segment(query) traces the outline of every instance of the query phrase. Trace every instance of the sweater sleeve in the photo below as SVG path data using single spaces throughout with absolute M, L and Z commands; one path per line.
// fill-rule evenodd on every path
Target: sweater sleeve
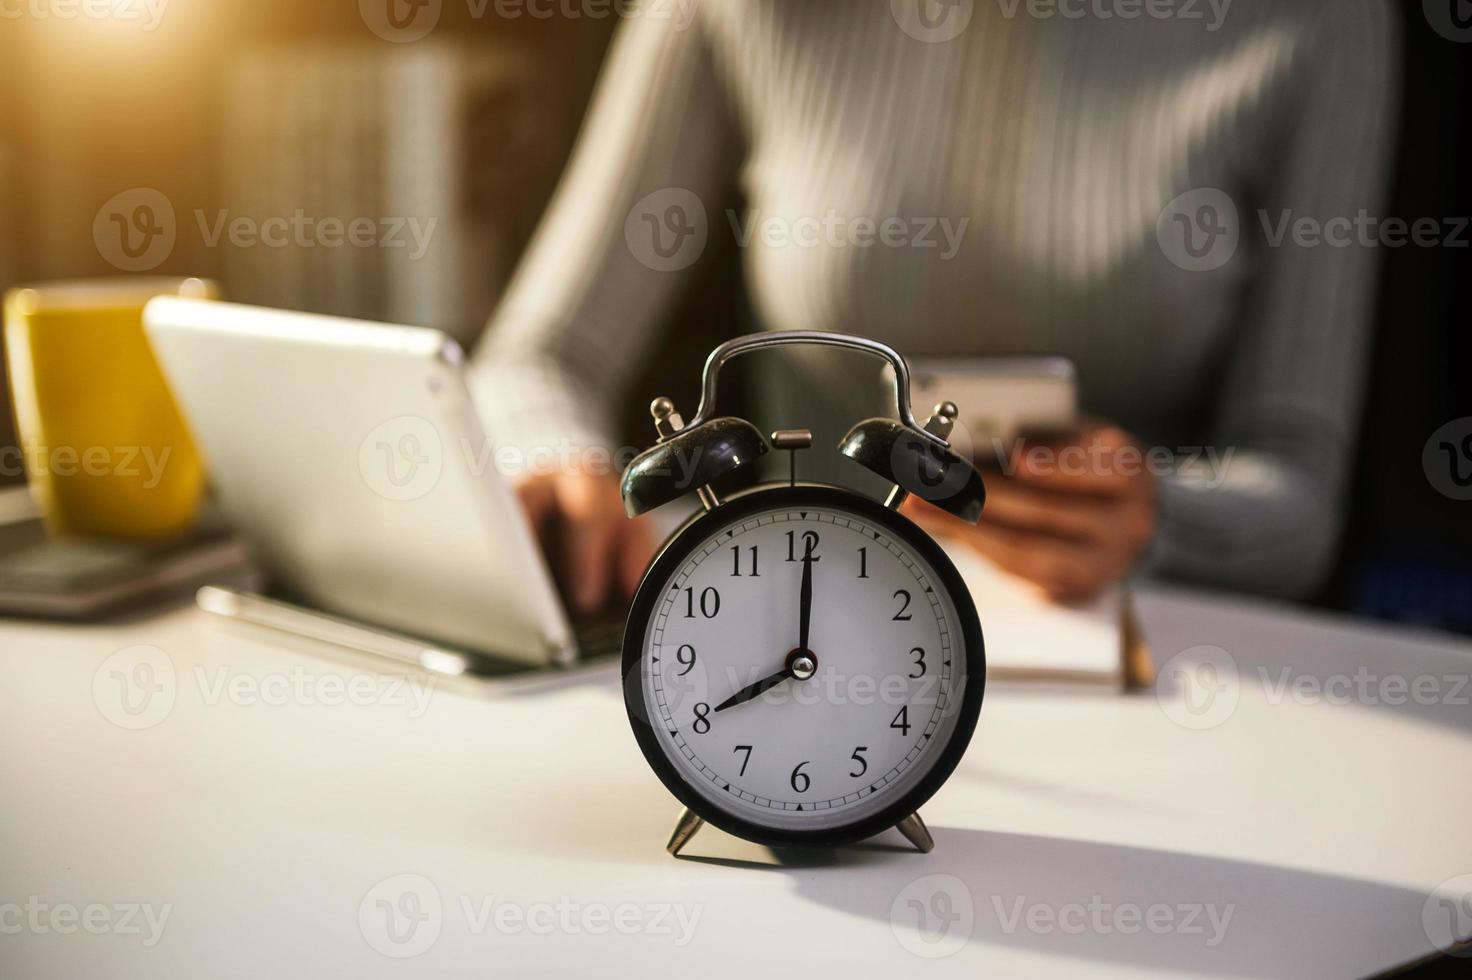
M 1212 441 L 1220 452 L 1218 465 L 1187 468 L 1161 481 L 1161 526 L 1149 570 L 1176 577 L 1267 594 L 1298 598 L 1315 590 L 1331 567 L 1343 518 L 1374 302 L 1378 247 L 1374 246 L 1375 225 L 1363 234 L 1354 223 L 1359 214 L 1379 217 L 1395 96 L 1397 49 L 1392 14 L 1381 0 L 1331 4 L 1305 37 L 1294 66 L 1300 94 L 1289 122 L 1291 131 L 1272 172 L 1262 174 L 1250 200 L 1239 200 L 1243 248 L 1234 260 L 1258 263 L 1215 411 Z M 1295 239 L 1292 222 L 1311 217 L 1324 231 L 1322 240 Z
M 475 401 L 494 439 L 528 453 L 610 446 L 623 396 L 658 329 L 689 277 L 685 273 L 703 249 L 720 205 L 734 181 L 740 159 L 736 132 L 712 61 L 699 2 L 647 4 L 637 7 L 617 29 L 569 168 L 476 353 L 471 374 Z

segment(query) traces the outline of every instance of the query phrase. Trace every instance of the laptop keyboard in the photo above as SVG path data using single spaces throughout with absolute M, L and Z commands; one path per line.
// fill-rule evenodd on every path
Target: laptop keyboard
M 615 657 L 621 654 L 625 618 L 621 615 L 602 616 L 574 624 L 574 631 L 581 655 L 579 659 L 585 662 L 608 657 Z

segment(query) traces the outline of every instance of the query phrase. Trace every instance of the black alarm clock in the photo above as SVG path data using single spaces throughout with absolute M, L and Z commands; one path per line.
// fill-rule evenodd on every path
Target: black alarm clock
M 685 808 L 667 848 L 676 855 L 704 821 L 756 843 L 833 845 L 856 841 L 895 826 L 922 852 L 933 845 L 918 811 L 955 769 L 974 732 L 986 683 L 983 638 L 975 606 L 958 572 L 934 539 L 896 510 L 911 493 L 969 523 L 979 520 L 985 496 L 981 475 L 948 444 L 956 407 L 943 403 L 922 427 L 910 411 L 908 365 L 891 346 L 830 332 L 761 333 L 721 345 L 705 364 L 700 407 L 687 425 L 665 397 L 651 406 L 660 441 L 633 461 L 622 476 L 623 500 L 631 518 L 693 493 L 704 507 L 664 544 L 638 588 L 623 638 L 622 674 L 627 713 L 638 744 L 652 769 Z M 862 420 L 842 439 L 837 451 L 894 485 L 884 502 L 834 486 L 787 482 L 760 486 L 721 500 L 714 482 L 754 462 L 775 447 L 795 453 L 812 445 L 806 430 L 779 430 L 769 441 L 745 419 L 714 416 L 719 372 L 734 356 L 797 343 L 864 351 L 888 361 L 893 369 L 896 417 Z

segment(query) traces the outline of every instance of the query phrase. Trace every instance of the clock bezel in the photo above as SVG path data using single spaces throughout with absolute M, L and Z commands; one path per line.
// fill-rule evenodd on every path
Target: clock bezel
M 951 776 L 970 744 L 978 720 L 986 682 L 984 641 L 975 605 L 958 571 L 938 543 L 908 518 L 867 497 L 825 484 L 783 484 L 759 486 L 729 498 L 714 510 L 694 515 L 670 536 L 640 582 L 624 631 L 621 673 L 626 713 L 642 754 L 663 784 L 681 803 L 709 823 L 738 837 L 767 846 L 813 845 L 830 846 L 851 843 L 877 835 L 918 810 Z M 781 830 L 756 823 L 717 808 L 689 785 L 664 753 L 646 707 L 640 670 L 648 624 L 670 578 L 711 533 L 754 512 L 803 504 L 849 511 L 879 525 L 907 545 L 931 566 L 954 606 L 966 657 L 966 684 L 953 734 L 926 775 L 911 789 L 879 811 L 848 824 L 813 830 Z

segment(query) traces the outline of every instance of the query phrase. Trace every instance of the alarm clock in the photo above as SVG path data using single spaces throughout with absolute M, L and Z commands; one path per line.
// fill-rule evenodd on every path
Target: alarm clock
M 770 846 L 856 842 L 894 826 L 923 853 L 934 846 L 918 810 L 954 771 L 974 732 L 986 684 L 983 638 L 974 602 L 952 563 L 932 538 L 897 510 L 911 493 L 971 524 L 979 519 L 986 494 L 981 475 L 947 443 L 957 408 L 944 402 L 922 426 L 910 410 L 908 365 L 892 347 L 867 339 L 818 331 L 757 334 L 718 346 L 704 365 L 700 406 L 686 424 L 668 398 L 656 399 L 651 408 L 660 442 L 634 459 L 623 474 L 621 491 L 630 518 L 694 493 L 703 507 L 671 536 L 644 575 L 634 600 L 623 638 L 622 679 L 628 718 L 643 756 L 684 809 L 666 848 L 676 855 L 706 821 L 741 838 Z M 841 440 L 837 451 L 893 485 L 884 502 L 840 487 L 796 482 L 796 454 L 812 445 L 807 430 L 778 430 L 769 441 L 748 420 L 715 416 L 719 373 L 731 359 L 749 352 L 792 345 L 813 345 L 866 352 L 891 364 L 896 417 L 862 420 Z M 792 479 L 721 498 L 715 482 L 752 464 L 774 448 L 791 452 Z

